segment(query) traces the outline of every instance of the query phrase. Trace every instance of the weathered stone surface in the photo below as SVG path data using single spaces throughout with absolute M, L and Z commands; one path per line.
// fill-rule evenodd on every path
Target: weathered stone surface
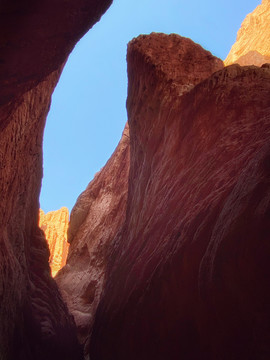
M 243 22 L 239 31 L 238 31 L 236 43 L 232 46 L 231 50 L 224 62 L 226 66 L 233 63 L 237 63 L 243 66 L 246 65 L 255 65 L 259 66 L 270 62 L 270 0 L 263 0 L 261 5 L 258 6 L 252 13 L 248 14 Z
M 198 360 L 267 359 L 270 355 L 269 335 L 270 301 L 269 279 L 270 185 L 270 67 L 242 67 L 233 65 L 211 75 L 218 65 L 214 59 L 208 73 L 209 78 L 202 82 L 197 73 L 202 73 L 206 54 L 200 47 L 185 39 L 162 36 L 158 47 L 159 35 L 152 35 L 154 45 L 152 50 L 151 37 L 140 37 L 130 43 L 128 50 L 128 67 L 129 85 L 127 105 L 130 130 L 130 172 L 126 218 L 121 231 L 112 244 L 103 295 L 97 310 L 90 343 L 90 357 L 95 360 L 122 359 L 180 359 Z M 176 57 L 185 59 L 185 50 L 197 55 L 190 58 L 193 68 L 193 75 L 187 62 L 181 61 L 175 66 Z M 184 53 L 177 54 L 177 47 L 172 46 L 177 40 Z M 199 84 L 190 90 L 193 83 Z M 189 90 L 184 95 L 182 89 Z
M 54 277 L 57 273 L 66 263 L 69 245 L 67 241 L 67 232 L 69 221 L 69 211 L 65 206 L 60 209 L 55 211 L 51 211 L 46 214 L 40 208 L 39 215 L 39 226 L 44 232 L 47 241 L 49 246 L 50 255 L 49 260 L 52 276 Z
M 103 289 L 104 277 L 106 272 L 108 261 L 108 249 L 125 219 L 128 185 L 129 163 L 129 132 L 128 125 L 126 125 L 121 140 L 112 156 L 106 164 L 89 184 L 85 191 L 80 195 L 71 213 L 68 241 L 71 243 L 67 264 L 57 275 L 56 280 L 63 296 L 76 322 L 79 339 L 82 344 L 86 341 L 93 323 L 95 312 Z
M 22 1 L 2 1 L 0 12 L 1 86 L 0 91 L 0 191 L 1 195 L 0 212 L 0 334 L 0 360 L 20 360 L 77 359 L 81 358 L 80 349 L 76 339 L 74 322 L 63 302 L 55 282 L 51 277 L 48 263 L 49 253 L 43 232 L 38 228 L 39 196 L 42 174 L 42 139 L 45 120 L 50 104 L 51 96 L 67 57 L 78 39 L 95 23 L 110 4 L 111 0 L 95 1 L 80 0 L 75 2 L 70 0 L 48 1 L 20 0 Z

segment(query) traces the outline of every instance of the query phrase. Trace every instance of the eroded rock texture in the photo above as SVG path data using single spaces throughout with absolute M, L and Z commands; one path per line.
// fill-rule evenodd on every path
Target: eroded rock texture
M 112 156 L 107 163 L 89 184 L 85 191 L 81 194 L 72 210 L 68 235 L 68 240 L 70 243 L 70 249 L 67 264 L 57 275 L 56 280 L 61 290 L 61 292 L 76 322 L 79 339 L 81 343 L 85 343 L 93 323 L 95 312 L 98 305 L 103 287 L 108 262 L 109 248 L 117 233 L 121 227 L 125 219 L 127 198 L 129 165 L 129 132 L 128 125 L 126 125 L 121 140 Z
M 255 65 L 260 66 L 266 63 L 270 63 L 270 0 L 263 0 L 261 5 L 260 5 L 251 13 L 245 18 L 237 35 L 237 40 L 224 62 L 228 65 L 233 63 L 237 63 L 243 66 L 246 65 Z
M 122 359 L 180 359 L 199 360 L 266 359 L 270 357 L 269 330 L 270 310 L 269 269 L 270 191 L 270 70 L 268 65 L 261 68 L 235 65 L 223 69 L 220 61 L 189 40 L 173 35 L 169 36 L 154 34 L 133 40 L 128 47 L 128 68 L 129 84 L 127 105 L 130 130 L 130 172 L 126 218 L 121 231 L 112 244 L 103 295 L 97 310 L 90 345 L 90 357 L 95 360 Z
M 52 276 L 54 277 L 58 272 L 66 263 L 69 245 L 67 241 L 67 232 L 69 221 L 69 211 L 65 206 L 60 209 L 55 211 L 51 211 L 46 214 L 40 208 L 39 215 L 39 226 L 44 232 L 47 241 L 49 246 L 50 255 L 49 260 Z
M 97 1 L 31 1 L 2 1 L 0 12 L 1 83 L 0 94 L 0 191 L 1 195 L 0 212 L 0 324 L 0 360 L 81 359 L 80 350 L 76 339 L 74 322 L 63 302 L 55 282 L 51 277 L 48 263 L 49 253 L 43 232 L 38 228 L 39 198 L 42 173 L 42 139 L 45 120 L 49 108 L 51 95 L 60 75 L 64 62 L 78 39 L 95 23 L 110 4 L 111 0 Z

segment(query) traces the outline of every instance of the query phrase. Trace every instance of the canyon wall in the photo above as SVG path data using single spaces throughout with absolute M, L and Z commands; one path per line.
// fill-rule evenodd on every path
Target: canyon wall
M 44 234 L 38 227 L 39 197 L 42 174 L 42 139 L 46 116 L 50 106 L 51 96 L 67 57 L 77 41 L 100 17 L 112 1 L 50 1 L 44 0 L 38 1 L 2 1 L 0 12 L 1 81 L 0 98 L 0 188 L 1 195 L 0 214 L 0 304 L 0 360 L 81 359 L 81 351 L 76 339 L 74 322 L 61 297 L 55 282 L 51 277 L 48 263 L 49 253 Z
M 95 317 L 89 351 L 91 360 L 119 359 L 203 359 L 207 360 L 226 359 L 267 359 L 270 355 L 269 335 L 270 301 L 269 277 L 270 187 L 270 65 L 245 67 L 233 65 L 223 69 L 221 63 L 189 40 L 178 37 L 155 34 L 148 36 L 140 36 L 129 44 L 127 57 L 129 82 L 127 106 L 130 131 L 130 170 L 126 217 L 121 230 L 112 243 L 103 292 Z
M 67 241 L 67 232 L 69 221 L 69 211 L 65 206 L 60 209 L 55 211 L 51 211 L 46 214 L 40 208 L 39 215 L 39 227 L 43 230 L 49 247 L 50 255 L 49 259 L 49 263 L 51 270 L 53 278 L 58 272 L 66 263 L 69 245 Z
M 232 66 L 222 70 L 221 62 L 187 39 L 172 35 L 153 34 L 133 40 L 128 47 L 128 65 L 129 85 L 127 106 L 129 119 L 131 148 L 130 161 L 130 173 L 125 172 L 126 180 L 122 182 L 123 201 L 128 202 L 118 210 L 115 205 L 113 218 L 108 212 L 109 207 L 117 204 L 117 200 L 104 207 L 110 181 L 106 174 L 111 167 L 113 157 L 80 197 L 75 207 L 70 229 L 71 248 L 67 264 L 57 277 L 57 282 L 76 321 L 80 342 L 85 344 L 85 353 L 95 360 L 106 359 L 206 359 L 269 359 L 269 305 L 268 272 L 269 248 L 266 237 L 269 232 L 269 105 L 269 66 L 264 64 L 263 68 Z M 224 64 L 238 62 L 242 65 L 261 65 L 268 61 L 269 49 L 269 1 L 265 1 L 247 18 L 238 34 L 238 39 Z M 123 179 L 118 171 L 120 164 L 114 161 L 114 172 L 110 192 L 115 190 L 115 178 Z M 89 190 L 103 183 L 104 191 L 94 196 Z M 103 223 L 114 230 L 104 236 Z
M 76 323 L 80 342 L 85 345 L 85 352 L 93 360 L 147 359 L 264 360 L 270 357 L 269 338 L 270 298 L 269 283 L 270 165 L 270 72 L 269 65 L 244 67 L 233 65 L 224 69 L 222 62 L 188 39 L 173 35 L 152 34 L 134 39 L 128 46 L 128 69 L 129 83 L 127 104 L 129 123 L 113 156 L 79 198 L 72 213 L 69 232 L 70 252 L 67 265 L 58 273 L 57 281 Z M 0 206 L 0 325 L 0 360 L 82 359 L 82 352 L 75 335 L 75 324 L 50 274 L 49 251 L 43 232 L 38 226 L 39 200 L 42 172 L 42 143 L 43 131 L 52 93 L 68 55 L 78 40 L 100 17 L 112 1 L 27 0 L 2 2 L 0 14 L 1 79 L 0 100 L 0 190 L 2 198 Z M 250 42 L 259 44 L 249 48 L 245 45 L 245 33 L 261 30 L 268 19 L 269 0 L 263 0 L 259 17 L 251 17 L 245 31 L 240 32 L 242 44 L 230 63 L 245 57 L 243 65 L 256 57 L 256 65 L 268 59 L 268 27 Z
M 247 15 L 238 32 L 236 41 L 224 62 L 226 66 L 236 62 L 241 65 L 255 65 L 260 66 L 270 61 L 270 0 L 263 0 L 261 4 L 251 13 Z

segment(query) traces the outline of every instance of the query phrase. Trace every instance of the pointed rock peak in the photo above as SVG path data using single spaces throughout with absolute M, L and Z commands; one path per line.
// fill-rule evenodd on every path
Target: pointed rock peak
M 134 72 L 139 73 L 145 68 L 147 73 L 155 73 L 157 78 L 168 83 L 177 88 L 180 95 L 190 90 L 195 85 L 208 77 L 214 72 L 223 68 L 223 64 L 221 60 L 213 56 L 210 52 L 203 49 L 200 45 L 195 43 L 188 38 L 182 37 L 176 34 L 151 33 L 150 35 L 141 35 L 130 42 L 128 46 L 127 58 L 129 70 L 129 80 L 132 85 L 132 75 Z
M 40 228 L 44 231 L 46 239 L 48 243 L 50 254 L 49 262 L 52 272 L 52 276 L 55 276 L 58 272 L 66 263 L 69 245 L 67 242 L 67 232 L 69 220 L 69 211 L 65 206 L 60 209 L 55 211 L 51 211 L 46 214 L 40 208 L 39 217 L 39 224 Z
M 263 0 L 261 5 L 257 6 L 253 12 L 247 15 L 240 28 L 237 35 L 237 41 L 232 47 L 230 52 L 224 62 L 227 65 L 238 62 L 241 65 L 253 65 L 260 66 L 265 63 L 270 62 L 270 0 Z

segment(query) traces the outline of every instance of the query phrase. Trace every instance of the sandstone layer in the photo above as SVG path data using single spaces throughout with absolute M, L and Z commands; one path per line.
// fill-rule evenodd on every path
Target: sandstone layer
M 50 255 L 49 259 L 49 263 L 51 270 L 53 278 L 58 272 L 66 263 L 69 245 L 67 241 L 67 232 L 69 221 L 69 212 L 66 207 L 62 207 L 61 209 L 54 211 L 49 212 L 45 215 L 44 211 L 40 209 L 39 214 L 39 227 L 43 230 L 49 247 Z
M 51 96 L 67 57 L 78 39 L 95 23 L 110 4 L 111 0 L 95 1 L 76 1 L 62 0 L 55 2 L 45 0 L 37 1 L 1 1 L 0 18 L 1 80 L 0 97 L 0 191 L 1 195 L 0 214 L 0 304 L 0 360 L 18 360 L 77 359 L 81 358 L 80 349 L 76 339 L 74 322 L 61 297 L 55 282 L 51 277 L 48 263 L 49 253 L 44 234 L 38 227 L 39 197 L 42 174 L 42 140 L 45 121 L 50 104 Z
M 238 31 L 236 43 L 232 46 L 231 50 L 224 62 L 226 66 L 233 63 L 237 63 L 243 66 L 246 65 L 255 65 L 260 66 L 266 63 L 270 63 L 270 0 L 263 0 L 261 5 L 258 6 L 252 13 L 248 14 L 243 22 L 239 31 Z
M 129 82 L 127 106 L 130 130 L 130 170 L 126 217 L 121 230 L 112 243 L 103 294 L 97 310 L 90 343 L 90 358 L 96 360 L 178 359 L 199 360 L 266 359 L 270 358 L 269 331 L 270 308 L 269 269 L 270 192 L 270 68 L 266 65 L 261 68 L 235 65 L 222 69 L 221 62 L 189 40 L 178 37 L 154 34 L 140 37 L 129 44 L 127 57 Z
M 121 140 L 111 158 L 107 163 L 89 184 L 85 191 L 81 194 L 72 210 L 68 234 L 68 240 L 70 243 L 70 249 L 67 264 L 57 275 L 56 280 L 60 288 L 62 294 L 76 322 L 79 339 L 81 343 L 85 343 L 88 337 L 93 322 L 96 309 L 99 302 L 105 279 L 105 275 L 108 262 L 108 250 L 117 233 L 121 227 L 125 218 L 127 198 L 129 166 L 129 132 L 128 125 L 126 125 Z

